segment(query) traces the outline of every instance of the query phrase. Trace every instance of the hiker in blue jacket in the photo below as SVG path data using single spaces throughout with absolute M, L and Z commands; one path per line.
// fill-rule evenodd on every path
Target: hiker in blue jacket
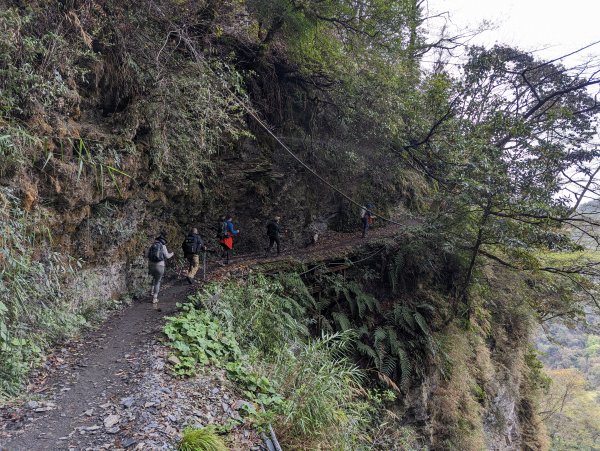
M 227 219 L 226 224 L 227 222 L 227 231 L 233 236 L 235 236 L 239 234 L 239 230 L 236 230 L 233 224 L 231 215 Z
M 224 235 L 219 241 L 219 242 L 223 248 L 223 256 L 225 260 L 224 264 L 229 264 L 230 252 L 233 248 L 233 237 L 239 235 L 239 230 L 236 230 L 233 224 L 231 216 L 227 216 L 225 224 L 225 228 Z

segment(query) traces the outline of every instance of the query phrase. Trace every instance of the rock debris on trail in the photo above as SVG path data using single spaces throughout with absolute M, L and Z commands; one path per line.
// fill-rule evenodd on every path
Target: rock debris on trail
M 231 423 L 241 419 L 238 410 L 246 402 L 238 396 L 222 371 L 209 367 L 196 377 L 185 380 L 173 379 L 167 370 L 169 354 L 160 341 L 165 316 L 177 312 L 176 303 L 183 301 L 195 289 L 182 281 L 178 280 L 167 284 L 161 294 L 161 312 L 154 310 L 149 302 L 137 302 L 119 312 L 81 340 L 73 342 L 53 355 L 44 369 L 29 387 L 27 402 L 4 406 L 0 410 L 0 451 L 61 450 L 108 450 L 129 449 L 134 450 L 175 449 L 184 427 Z M 257 264 L 284 261 L 313 261 L 336 257 L 365 242 L 356 234 L 331 234 L 316 246 L 288 252 L 279 257 L 263 258 L 259 255 L 238 257 L 230 266 L 210 265 L 207 280 L 218 280 L 235 275 L 242 275 Z M 257 433 L 238 424 L 229 434 L 238 449 L 262 449 Z M 372 231 L 370 238 L 383 238 L 399 232 L 397 226 Z

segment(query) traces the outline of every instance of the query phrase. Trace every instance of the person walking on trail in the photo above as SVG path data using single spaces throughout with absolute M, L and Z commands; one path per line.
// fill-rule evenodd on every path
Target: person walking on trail
M 189 284 L 192 284 L 195 276 L 200 267 L 200 260 L 199 253 L 206 250 L 204 243 L 198 232 L 197 228 L 192 228 L 185 238 L 182 244 L 182 249 L 185 257 L 189 264 L 187 276 L 186 278 Z
M 165 269 L 165 261 L 173 257 L 174 254 L 169 252 L 166 245 L 167 242 L 165 237 L 166 233 L 161 231 L 160 235 L 156 238 L 154 242 L 150 247 L 147 255 L 149 262 L 148 272 L 152 277 L 152 287 L 151 292 L 152 302 L 155 308 L 157 308 L 158 300 L 158 296 L 160 289 L 161 281 L 164 275 Z
M 233 248 L 233 237 L 239 235 L 239 230 L 236 230 L 233 224 L 231 216 L 225 216 L 221 218 L 225 220 L 221 224 L 221 228 L 219 242 L 223 249 L 222 259 L 223 258 L 225 259 L 224 264 L 229 264 L 230 256 L 230 252 Z
M 372 225 L 374 216 L 372 212 L 374 206 L 370 203 L 367 203 L 366 206 L 362 207 L 361 210 L 362 233 L 362 238 L 365 238 L 370 225 Z
M 266 230 L 266 234 L 269 239 L 269 244 L 267 248 L 265 248 L 266 255 L 269 254 L 274 244 L 278 245 L 277 246 L 277 255 L 280 255 L 280 235 L 282 231 L 281 229 L 280 220 L 281 219 L 279 216 L 275 216 L 274 218 L 267 223 Z

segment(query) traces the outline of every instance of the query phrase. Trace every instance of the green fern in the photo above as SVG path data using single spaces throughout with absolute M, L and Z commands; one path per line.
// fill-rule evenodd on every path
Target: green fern
M 429 326 L 428 326 L 426 321 L 424 317 L 418 312 L 413 313 L 413 317 L 416 323 L 419 327 L 422 332 L 427 336 L 431 335 L 430 334 Z
M 374 361 L 378 361 L 378 355 L 376 351 L 369 345 L 363 342 L 359 341 L 355 343 L 355 346 L 357 351 L 362 355 L 369 358 Z
M 413 317 L 413 311 L 406 306 L 401 304 L 398 304 L 394 307 L 393 314 L 395 325 L 401 328 L 405 331 L 414 334 L 415 325 L 415 321 Z
M 379 371 L 387 376 L 391 376 L 395 372 L 398 362 L 398 361 L 395 357 L 388 355 L 384 357 L 381 368 L 379 368 Z
M 349 330 L 352 329 L 352 325 L 347 315 L 343 313 L 339 312 L 334 312 L 332 315 L 337 325 L 338 329 L 344 332 Z
M 398 288 L 397 286 L 398 280 L 403 271 L 405 264 L 405 259 L 403 254 L 398 253 L 392 258 L 391 258 L 388 264 L 387 270 L 388 277 L 391 287 L 393 293 L 396 293 Z
M 320 314 L 316 317 L 318 328 L 319 330 L 324 333 L 332 333 L 334 332 L 334 328 L 332 323 L 331 322 L 325 315 Z
M 393 327 L 387 326 L 385 329 L 386 334 L 389 346 L 390 354 L 397 355 L 399 349 L 403 349 L 403 344 L 399 339 L 397 334 Z
M 354 315 L 358 314 L 358 318 L 362 319 L 365 315 L 367 311 L 374 313 L 380 311 L 380 305 L 377 299 L 365 292 L 359 284 L 355 282 L 350 282 L 348 285 L 348 290 L 352 295 L 349 302 L 350 302 Z
M 403 390 L 407 390 L 410 384 L 410 381 L 412 369 L 410 361 L 407 354 L 403 348 L 398 348 L 398 358 L 400 365 L 401 372 L 400 379 L 400 385 Z
M 365 324 L 362 325 L 355 330 L 356 334 L 359 339 L 365 336 L 369 336 L 369 329 L 367 325 Z
M 387 334 L 386 330 L 382 327 L 379 327 L 374 331 L 373 336 L 375 344 L 381 343 L 382 342 L 387 338 Z
M 320 274 L 318 278 L 318 284 L 323 287 L 320 299 L 315 302 L 315 316 L 320 330 L 328 332 L 354 330 L 356 339 L 353 345 L 356 354 L 362 358 L 383 375 L 397 381 L 402 390 L 407 390 L 414 375 L 420 373 L 427 363 L 425 355 L 437 355 L 439 349 L 428 324 L 430 316 L 435 312 L 435 308 L 426 303 L 412 304 L 406 300 L 397 301 L 387 313 L 383 315 L 380 302 L 363 288 L 361 284 L 355 280 L 347 280 L 339 274 Z M 407 263 L 404 254 L 398 253 L 388 261 L 387 271 L 394 290 L 406 277 Z M 415 271 L 428 262 L 417 262 Z

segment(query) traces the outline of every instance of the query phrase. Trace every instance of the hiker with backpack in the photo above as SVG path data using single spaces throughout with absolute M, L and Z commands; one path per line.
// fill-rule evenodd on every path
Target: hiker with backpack
M 189 264 L 187 276 L 186 278 L 189 284 L 192 284 L 195 276 L 200 266 L 200 260 L 199 256 L 200 252 L 206 250 L 204 243 L 198 232 L 197 228 L 192 228 L 185 238 L 182 244 L 182 249 L 185 257 Z
M 269 244 L 267 248 L 265 248 L 265 255 L 269 254 L 274 244 L 278 245 L 277 246 L 277 255 L 280 255 L 280 235 L 282 232 L 280 222 L 279 224 L 281 218 L 279 216 L 275 216 L 274 218 L 267 223 L 266 230 L 266 234 L 269 239 Z
M 239 234 L 239 230 L 236 230 L 233 224 L 231 216 L 222 216 L 220 223 L 218 227 L 218 236 L 219 242 L 222 247 L 223 251 L 222 256 L 225 259 L 224 264 L 229 264 L 230 252 L 233 248 L 233 237 Z
M 362 233 L 362 238 L 365 238 L 370 225 L 372 225 L 374 216 L 372 212 L 373 206 L 371 203 L 367 203 L 366 206 L 362 207 L 361 210 Z
M 152 288 L 151 290 L 152 302 L 155 308 L 157 308 L 159 290 L 160 290 L 161 281 L 164 275 L 165 269 L 165 261 L 173 257 L 174 254 L 169 252 L 166 246 L 166 233 L 163 230 L 150 247 L 147 255 L 149 262 L 148 272 L 152 277 Z

